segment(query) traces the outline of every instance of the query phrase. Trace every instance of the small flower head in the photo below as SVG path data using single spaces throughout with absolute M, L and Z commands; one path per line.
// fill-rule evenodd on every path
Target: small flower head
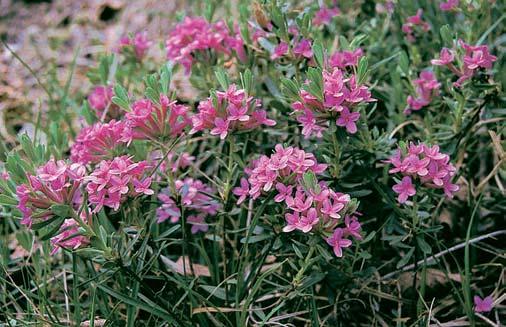
M 493 301 L 494 303 L 492 296 L 490 295 L 482 299 L 479 296 L 475 295 L 473 301 L 474 299 L 475 308 L 474 306 L 474 311 L 479 313 L 484 312 L 490 312 L 493 308 Z
M 334 17 L 340 14 L 340 11 L 338 7 L 333 8 L 321 7 L 315 14 L 313 20 L 313 24 L 316 26 L 327 25 L 331 22 Z
M 345 238 L 344 233 L 345 235 L 345 230 L 341 228 L 336 228 L 331 236 L 326 240 L 329 245 L 332 246 L 333 250 L 335 254 L 339 258 L 343 256 L 343 248 L 346 248 L 351 246 L 352 245 L 352 241 L 348 239 Z

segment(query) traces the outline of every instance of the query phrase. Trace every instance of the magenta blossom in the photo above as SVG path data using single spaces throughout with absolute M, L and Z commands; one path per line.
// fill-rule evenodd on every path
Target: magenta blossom
M 145 56 L 149 48 L 151 47 L 152 43 L 148 38 L 147 30 L 143 32 L 140 32 L 135 34 L 133 38 L 126 36 L 121 38 L 120 43 L 121 48 L 133 47 L 133 50 L 137 59 L 137 60 L 141 61 Z
M 30 228 L 34 221 L 39 222 L 52 218 L 55 214 L 51 208 L 54 205 L 66 205 L 77 210 L 81 203 L 80 190 L 86 171 L 85 167 L 79 163 L 69 164 L 61 160 L 57 161 L 51 159 L 47 163 L 36 170 L 36 175 L 27 175 L 28 183 L 17 186 L 16 190 L 16 194 L 19 200 L 18 208 L 22 214 L 21 224 L 28 226 Z
M 261 101 L 252 97 L 247 95 L 245 90 L 237 88 L 236 84 L 231 84 L 227 91 L 220 91 L 216 92 L 216 104 L 211 97 L 199 103 L 198 109 L 198 113 L 192 117 L 193 128 L 191 129 L 190 134 L 205 130 L 210 130 L 210 135 L 219 135 L 221 139 L 225 139 L 230 132 L 241 130 L 251 130 L 259 127 L 263 125 L 268 126 L 274 126 L 277 122 L 267 118 L 267 113 L 261 107 Z
M 274 60 L 284 56 L 285 55 L 286 55 L 289 49 L 289 44 L 283 41 L 276 46 L 272 55 L 271 56 L 271 60 Z
M 120 152 L 123 152 L 129 142 L 129 136 L 131 133 L 130 127 L 123 121 L 118 121 L 112 120 L 107 123 L 97 123 L 89 127 L 86 127 L 81 130 L 76 138 L 75 143 L 72 145 L 70 158 L 74 162 L 85 164 L 92 163 L 97 163 L 103 160 L 111 159 Z
M 414 31 L 415 33 L 415 28 L 419 29 L 423 32 L 426 32 L 430 30 L 430 25 L 422 19 L 423 10 L 422 9 L 418 9 L 416 15 L 412 16 L 409 16 L 406 20 L 406 24 L 405 22 L 402 26 L 402 30 L 405 34 L 406 35 L 406 39 L 410 42 L 414 42 L 415 40 Z
M 160 97 L 160 104 L 156 104 L 147 99 L 139 100 L 132 105 L 132 110 L 126 114 L 125 119 L 128 125 L 131 129 L 130 139 L 144 139 L 175 138 L 183 134 L 186 128 L 191 126 L 190 111 L 188 107 L 169 100 L 168 97 L 162 94 Z
M 87 184 L 86 189 L 89 195 L 89 202 L 95 206 L 94 212 L 98 212 L 105 206 L 109 207 L 117 211 L 122 203 L 129 197 L 136 197 L 145 194 L 153 194 L 149 187 L 152 180 L 148 177 L 143 177 L 149 167 L 146 161 L 134 162 L 130 157 L 122 156 L 109 161 L 104 161 L 100 162 L 92 173 L 88 176 L 84 178 Z
M 332 21 L 333 17 L 334 17 L 340 14 L 340 12 L 339 8 L 333 8 L 321 7 L 315 14 L 313 18 L 313 24 L 316 26 L 327 25 Z
M 337 258 L 338 257 L 342 257 L 343 253 L 343 248 L 346 248 L 351 246 L 352 245 L 352 241 L 348 239 L 344 238 L 344 230 L 341 228 L 336 228 L 331 236 L 326 240 L 329 245 L 333 247 L 333 250 Z
M 311 43 L 311 41 L 307 39 L 302 39 L 297 43 L 296 43 L 294 47 L 293 52 L 296 56 L 308 58 L 309 59 L 313 57 L 313 53 Z
M 447 0 L 447 1 L 440 3 L 439 8 L 443 11 L 451 11 L 456 9 L 459 4 L 459 0 Z
M 413 81 L 415 88 L 416 96 L 408 96 L 407 101 L 408 107 L 403 111 L 407 114 L 410 114 L 412 110 L 417 111 L 430 104 L 433 97 L 439 95 L 439 89 L 441 85 L 436 79 L 434 73 L 430 71 L 424 71 L 420 73 L 420 77 Z
M 194 234 L 201 232 L 205 233 L 209 230 L 209 226 L 205 221 L 205 215 L 190 215 L 192 216 L 188 216 L 187 220 L 188 224 L 192 225 L 191 229 L 191 233 Z
M 352 51 L 345 51 L 337 52 L 332 55 L 329 60 L 329 65 L 333 68 L 338 67 L 336 68 L 344 69 L 347 67 L 357 66 L 360 58 L 363 56 L 363 51 L 360 47 Z
M 345 75 L 345 71 L 338 68 L 334 68 L 329 71 L 327 70 L 323 71 L 323 88 L 322 101 L 312 94 L 305 90 L 300 90 L 300 101 L 292 102 L 292 108 L 296 116 L 297 120 L 302 126 L 302 133 L 307 139 L 311 136 L 322 137 L 324 129 L 327 129 L 331 121 L 335 121 L 336 125 L 341 127 L 345 127 L 349 134 L 356 133 L 357 129 L 355 123 L 359 118 L 361 114 L 357 111 L 352 111 L 359 105 L 374 101 L 368 88 L 364 85 L 358 84 L 355 74 L 348 78 Z
M 447 197 L 451 198 L 455 192 L 459 189 L 458 185 L 452 183 L 451 181 L 457 169 L 449 162 L 449 155 L 439 152 L 439 146 L 435 145 L 431 147 L 423 143 L 418 144 L 410 143 L 405 156 L 399 148 L 396 152 L 387 162 L 395 166 L 389 170 L 389 174 L 400 173 L 404 176 L 402 182 L 394 186 L 394 191 L 399 194 L 398 202 L 402 203 L 406 201 L 408 197 L 414 195 L 414 189 L 411 189 L 412 182 L 411 178 L 419 179 L 422 184 L 430 188 L 442 189 Z
M 484 312 L 490 312 L 493 308 L 494 304 L 492 303 L 494 302 L 492 296 L 490 295 L 482 299 L 479 296 L 475 295 L 473 301 L 474 299 L 475 308 L 474 306 L 474 311 L 479 313 Z
M 415 195 L 416 191 L 412 183 L 412 178 L 408 176 L 404 176 L 406 177 L 403 177 L 402 181 L 392 187 L 394 191 L 399 194 L 398 199 L 399 203 L 403 203 L 406 202 L 409 197 Z
M 95 111 L 97 117 L 102 120 L 102 118 L 118 118 L 122 113 L 120 108 L 116 105 L 112 103 L 112 98 L 114 94 L 112 86 L 96 86 L 88 96 L 88 103 L 91 109 Z
M 50 241 L 54 249 L 51 251 L 51 255 L 55 254 L 60 248 L 73 249 L 77 249 L 90 243 L 89 238 L 81 234 L 79 230 L 79 224 L 73 219 L 65 219 L 64 223 L 61 226 L 59 232 L 56 236 L 52 237 Z M 83 211 L 83 213 L 81 216 L 83 222 L 86 222 L 86 216 Z
M 443 48 L 440 53 L 439 59 L 434 59 L 430 62 L 434 65 L 442 66 L 451 64 L 455 59 L 455 53 L 451 50 L 447 48 Z

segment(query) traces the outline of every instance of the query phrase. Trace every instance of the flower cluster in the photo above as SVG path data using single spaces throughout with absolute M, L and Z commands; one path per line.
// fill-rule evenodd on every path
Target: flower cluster
M 189 107 L 176 103 L 176 101 L 170 101 L 167 96 L 162 94 L 159 99 L 160 104 L 156 104 L 147 99 L 138 100 L 132 106 L 132 110 L 125 115 L 126 122 L 131 129 L 131 134 L 129 139 L 155 139 L 167 137 L 176 137 L 182 134 L 186 127 L 190 126 L 191 123 Z
M 399 173 L 403 175 L 402 180 L 392 188 L 398 195 L 398 199 L 399 203 L 405 203 L 409 197 L 416 195 L 416 191 L 412 179 L 418 178 L 420 183 L 428 187 L 442 189 L 447 197 L 451 198 L 455 192 L 460 188 L 457 185 L 452 183 L 452 179 L 457 169 L 449 162 L 450 159 L 448 155 L 440 152 L 439 146 L 435 145 L 431 147 L 423 143 L 418 144 L 410 143 L 406 153 L 404 154 L 399 147 L 396 152 L 387 162 L 395 166 L 388 171 L 391 174 Z
M 439 59 L 432 59 L 431 64 L 439 66 L 446 66 L 460 78 L 453 84 L 457 87 L 462 86 L 462 83 L 471 78 L 480 68 L 487 69 L 492 69 L 492 63 L 496 61 L 497 57 L 490 54 L 489 50 L 487 45 L 480 45 L 472 46 L 459 39 L 458 43 L 465 52 L 461 59 L 461 69 L 459 69 L 454 65 L 455 57 L 455 53 L 452 49 L 444 48 L 441 50 Z
M 183 21 L 175 26 L 175 28 L 170 32 L 166 42 L 167 58 L 181 64 L 185 69 L 188 74 L 197 54 L 201 53 L 204 58 L 208 58 L 208 54 L 205 50 L 212 50 L 217 53 L 222 53 L 228 55 L 232 54 L 230 49 L 234 49 L 240 58 L 245 56 L 243 42 L 239 35 L 236 33 L 232 35 L 226 24 L 222 21 L 211 23 L 201 17 L 185 17 Z
M 406 20 L 406 24 L 405 22 L 402 26 L 402 30 L 405 34 L 406 38 L 409 42 L 414 42 L 415 40 L 414 31 L 415 33 L 415 27 L 421 28 L 420 29 L 424 32 L 426 32 L 430 30 L 430 25 L 422 19 L 423 10 L 422 9 L 418 9 L 416 15 L 413 16 L 409 16 Z
M 283 202 L 286 206 L 285 220 L 286 224 L 282 231 L 288 232 L 299 230 L 305 233 L 316 230 L 325 231 L 333 230 L 338 224 L 347 211 L 350 203 L 350 196 L 333 190 L 323 181 L 318 182 L 315 176 L 324 172 L 327 166 L 323 164 L 319 164 L 313 154 L 294 147 L 284 147 L 279 144 L 275 146 L 275 153 L 269 157 L 264 155 L 252 162 L 252 166 L 244 171 L 249 178 L 242 178 L 240 187 L 234 188 L 233 193 L 239 197 L 238 204 L 242 203 L 248 196 L 254 199 L 258 198 L 261 194 L 276 189 L 274 201 L 279 203 Z M 335 235 L 330 237 L 328 243 L 333 246 L 337 257 L 342 255 L 341 248 L 349 246 L 342 243 L 342 238 L 351 235 L 359 237 L 360 223 L 354 218 L 347 218 L 350 231 L 345 232 L 340 228 L 336 229 L 334 233 L 342 232 L 338 242 Z
M 145 56 L 149 48 L 151 47 L 152 43 L 148 38 L 148 35 L 146 31 L 140 32 L 135 34 L 133 38 L 128 36 L 125 36 L 120 39 L 120 48 L 122 49 L 132 47 L 135 54 L 137 60 L 141 61 Z
M 81 201 L 80 186 L 86 173 L 85 167 L 78 163 L 68 164 L 62 160 L 56 161 L 52 159 L 36 170 L 36 175 L 27 175 L 28 183 L 17 186 L 16 192 L 19 202 L 17 207 L 21 212 L 23 216 L 21 223 L 26 226 L 31 227 L 34 220 L 43 221 L 52 218 L 57 214 L 52 211 L 52 205 L 67 205 L 71 207 L 75 207 L 79 205 Z
M 339 8 L 335 7 L 336 8 L 328 8 L 324 6 L 322 6 L 315 14 L 312 21 L 315 26 L 319 26 L 326 25 L 330 24 L 330 23 L 334 17 L 340 14 L 340 12 Z
M 353 67 L 357 66 L 360 59 L 363 55 L 363 50 L 360 48 L 353 50 L 337 51 L 329 58 L 328 63 L 332 69 L 336 67 L 344 70 L 347 67 Z
M 124 121 L 118 121 L 112 120 L 106 123 L 97 123 L 91 126 L 81 129 L 71 148 L 71 155 L 70 157 L 73 162 L 84 164 L 93 163 L 97 163 L 103 160 L 111 159 L 120 152 L 122 147 L 128 145 L 129 139 L 131 133 L 130 128 Z
M 344 71 L 334 67 L 333 71 L 323 71 L 323 101 L 318 100 L 315 96 L 304 90 L 300 92 L 301 101 L 297 101 L 291 104 L 299 122 L 303 128 L 301 133 L 307 138 L 313 135 L 317 137 L 322 137 L 322 133 L 328 126 L 330 120 L 335 120 L 337 126 L 346 128 L 348 133 L 353 134 L 357 132 L 356 121 L 360 118 L 360 113 L 352 110 L 360 104 L 375 101 L 371 96 L 369 89 L 364 85 L 359 85 L 356 80 L 356 75 L 352 75 L 348 78 L 345 78 Z
M 73 219 L 66 219 L 61 226 L 57 235 L 51 238 L 51 243 L 53 247 L 51 254 L 55 254 L 59 248 L 75 249 L 84 246 L 90 243 L 89 238 L 81 234 L 79 230 L 79 224 Z M 83 222 L 87 222 L 85 212 L 81 216 Z
M 105 118 L 104 115 L 111 118 L 117 118 L 121 115 L 121 110 L 119 107 L 112 103 L 113 92 L 113 88 L 110 86 L 96 86 L 88 96 L 88 103 L 91 109 L 95 110 L 96 116 L 100 119 Z
M 151 184 L 151 177 L 144 177 L 146 171 L 149 166 L 146 161 L 133 162 L 130 156 L 121 156 L 109 161 L 101 161 L 90 175 L 84 178 L 87 183 L 86 187 L 89 197 L 89 202 L 95 206 L 93 212 L 98 212 L 102 207 L 106 206 L 118 210 L 122 202 L 128 197 L 134 197 L 144 194 L 151 195 L 155 192 L 149 188 Z
M 216 98 L 211 97 L 206 100 L 199 103 L 198 109 L 198 113 L 192 116 L 193 127 L 190 134 L 209 129 L 212 135 L 219 135 L 221 139 L 225 139 L 229 132 L 240 130 L 250 130 L 258 127 L 262 125 L 273 126 L 277 123 L 274 120 L 268 119 L 266 111 L 261 109 L 261 101 L 252 97 L 247 95 L 245 90 L 237 88 L 236 84 L 231 84 L 227 91 L 222 92 L 220 91 L 216 92 Z
M 451 11 L 456 9 L 459 4 L 459 0 L 448 0 L 445 2 L 440 3 L 439 8 L 443 11 Z
M 191 178 L 186 178 L 183 180 L 175 180 L 175 196 L 173 196 L 170 188 L 163 188 L 158 195 L 158 199 L 163 203 L 157 210 L 157 218 L 158 224 L 169 219 L 173 223 L 178 222 L 181 216 L 181 211 L 174 199 L 175 197 L 179 198 L 186 214 L 187 223 L 192 224 L 191 232 L 195 234 L 200 231 L 205 232 L 209 229 L 205 221 L 207 217 L 216 214 L 220 207 L 219 203 L 210 196 L 215 193 L 213 189 L 199 180 Z
M 410 114 L 412 110 L 417 111 L 430 104 L 433 97 L 438 95 L 441 84 L 437 80 L 433 72 L 429 71 L 421 71 L 419 78 L 413 81 L 415 87 L 416 97 L 411 96 L 411 95 L 407 97 L 407 108 L 403 111 L 407 114 Z

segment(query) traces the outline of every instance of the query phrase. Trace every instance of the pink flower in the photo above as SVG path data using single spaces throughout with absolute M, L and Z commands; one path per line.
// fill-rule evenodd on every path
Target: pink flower
M 201 102 L 198 107 L 198 113 L 192 117 L 193 128 L 191 129 L 190 134 L 205 130 L 210 130 L 211 135 L 220 135 L 221 139 L 225 139 L 229 132 L 240 130 L 251 130 L 257 128 L 262 125 L 268 126 L 272 126 L 276 124 L 275 120 L 268 119 L 266 111 L 261 109 L 261 101 L 252 97 L 248 97 L 245 90 L 236 88 L 238 87 L 233 83 L 226 91 L 220 91 L 216 92 L 217 101 L 210 98 Z
M 342 237 L 344 237 L 344 230 L 341 228 L 336 228 L 333 233 L 331 237 L 327 238 L 326 240 L 329 245 L 333 247 L 334 252 L 336 256 L 337 257 L 341 258 L 343 254 L 342 249 L 345 248 L 349 247 L 352 245 L 352 241 Z
M 366 86 L 358 84 L 355 75 L 351 75 L 348 79 L 345 76 L 346 71 L 336 68 L 323 71 L 323 101 L 319 100 L 314 96 L 305 90 L 301 90 L 300 95 L 301 101 L 297 101 L 291 104 L 297 120 L 303 128 L 301 133 L 307 138 L 313 136 L 320 137 L 324 136 L 322 132 L 329 126 L 330 121 L 335 121 L 338 126 L 345 127 L 349 133 L 354 134 L 357 130 L 355 123 L 361 115 L 357 112 L 353 112 L 350 110 L 362 104 L 375 101 L 371 96 L 370 92 Z
M 482 68 L 490 69 L 497 58 L 489 53 L 488 46 L 486 45 L 476 46 L 472 46 L 467 44 L 461 40 L 459 40 L 459 44 L 464 48 L 466 52 L 463 59 L 465 67 L 470 70 L 474 70 L 481 67 Z
M 455 57 L 455 53 L 451 50 L 447 48 L 443 48 L 440 53 L 439 58 L 440 59 L 434 59 L 430 62 L 434 65 L 442 66 L 450 64 L 454 61 Z
M 80 247 L 84 246 L 90 243 L 89 238 L 79 233 L 79 226 L 77 222 L 73 219 L 65 219 L 64 223 L 60 226 L 59 233 L 50 240 L 54 250 L 51 251 L 51 255 L 55 254 L 60 248 L 72 249 L 76 249 Z M 86 216 L 83 211 L 82 217 L 82 221 L 86 222 Z
M 433 97 L 439 95 L 439 89 L 441 85 L 436 79 L 434 74 L 430 71 L 422 71 L 418 79 L 414 80 L 416 95 L 416 97 L 408 96 L 407 101 L 408 107 L 403 111 L 407 114 L 410 114 L 412 109 L 416 111 L 430 104 Z
M 402 30 L 406 35 L 407 40 L 410 42 L 414 42 L 415 38 L 414 36 L 415 28 L 415 27 L 419 27 L 423 32 L 426 32 L 430 30 L 430 25 L 422 19 L 423 10 L 422 9 L 418 9 L 416 15 L 412 16 L 409 16 L 406 20 L 406 24 L 405 22 L 402 26 Z
M 313 23 L 315 26 L 328 25 L 332 20 L 332 18 L 340 14 L 340 10 L 336 7 L 337 8 L 333 8 L 321 7 L 315 14 L 313 19 Z
M 135 34 L 133 38 L 131 38 L 128 36 L 121 38 L 120 43 L 120 47 L 123 48 L 132 46 L 136 57 L 140 62 L 144 58 L 149 48 L 151 47 L 152 43 L 148 38 L 147 32 L 140 32 Z
M 360 47 L 352 51 L 347 51 L 337 52 L 332 55 L 329 60 L 329 64 L 332 68 L 337 67 L 341 69 L 345 69 L 347 67 L 357 66 L 360 58 L 363 56 L 363 51 Z
M 89 202 L 95 206 L 94 212 L 98 212 L 104 205 L 118 211 L 121 204 L 129 197 L 135 197 L 144 194 L 153 194 L 149 187 L 152 179 L 143 177 L 148 167 L 147 161 L 133 162 L 130 157 L 122 156 L 109 161 L 102 161 L 89 176 L 84 178 L 87 184 L 86 187 L 89 197 Z
M 440 6 L 439 6 L 442 11 L 450 11 L 456 9 L 456 8 L 459 4 L 459 0 L 448 0 L 445 2 L 440 3 Z
M 301 39 L 294 47 L 293 52 L 295 55 L 305 57 L 310 59 L 313 55 L 311 44 L 311 41 L 307 39 Z
M 274 60 L 279 58 L 283 56 L 288 52 L 289 46 L 286 42 L 282 41 L 275 47 L 273 54 L 271 56 L 271 60 Z
M 360 118 L 360 113 L 356 112 L 350 112 L 348 108 L 344 107 L 340 113 L 340 115 L 336 122 L 338 126 L 346 127 L 346 129 L 349 133 L 353 134 L 357 132 L 357 128 L 355 122 L 356 121 Z
M 361 225 L 357 218 L 355 217 L 346 216 L 345 219 L 345 223 L 346 227 L 344 230 L 344 236 L 346 236 L 350 235 L 355 238 L 355 239 L 360 240 L 362 239 L 361 230 Z
M 299 228 L 302 232 L 307 233 L 312 230 L 314 225 L 318 224 L 319 221 L 316 209 L 315 208 L 311 208 L 306 212 L 305 216 L 301 216 L 301 221 L 300 219 L 298 230 Z
M 395 192 L 399 194 L 398 199 L 399 203 L 403 203 L 407 201 L 408 197 L 412 196 L 416 194 L 416 191 L 412 183 L 412 178 L 408 176 L 404 176 L 406 177 L 403 177 L 402 181 L 397 184 L 392 188 Z
M 187 222 L 192 225 L 191 230 L 191 234 L 195 234 L 199 232 L 206 232 L 209 230 L 209 226 L 205 221 L 205 216 L 203 215 L 192 215 L 187 217 Z
M 189 108 L 185 105 L 177 104 L 176 101 L 170 101 L 163 93 L 160 97 L 159 105 L 154 103 L 147 99 L 138 100 L 132 106 L 132 110 L 126 114 L 125 119 L 132 132 L 131 138 L 138 139 L 154 139 L 166 137 L 176 138 L 184 133 L 185 129 L 191 125 L 190 112 Z
M 247 179 L 245 178 L 241 178 L 240 184 L 242 185 L 233 189 L 233 193 L 237 196 L 239 196 L 239 198 L 237 202 L 237 205 L 240 205 L 246 198 L 249 194 L 249 184 Z
M 275 196 L 274 201 L 276 202 L 280 202 L 284 201 L 287 197 L 291 197 L 292 195 L 293 190 L 293 186 L 285 186 L 285 185 L 281 183 L 277 183 L 275 188 L 279 193 Z
M 238 33 L 232 33 L 223 21 L 211 23 L 200 17 L 185 17 L 183 21 L 177 24 L 170 33 L 166 41 L 167 58 L 181 64 L 185 69 L 186 73 L 189 73 L 195 58 L 202 57 L 199 61 L 203 63 L 207 60 L 206 51 L 210 50 L 217 54 L 231 55 L 231 49 L 235 50 L 240 60 L 244 60 L 246 55 L 244 51 L 243 42 Z
M 95 111 L 97 118 L 101 119 L 107 109 L 107 117 L 112 118 L 118 118 L 121 114 L 121 110 L 119 107 L 112 103 L 112 98 L 114 94 L 112 86 L 96 86 L 88 96 L 88 103 L 91 109 Z
M 27 174 L 28 183 L 18 185 L 16 189 L 16 194 L 19 200 L 18 208 L 22 214 L 21 224 L 28 226 L 30 228 L 34 220 L 38 222 L 52 218 L 56 214 L 50 209 L 54 205 L 66 205 L 73 209 L 77 209 L 81 203 L 80 188 L 84 177 L 86 173 L 85 167 L 80 164 L 68 164 L 61 160 L 57 161 L 51 159 L 44 165 L 36 169 L 36 175 Z
M 494 303 L 493 299 L 491 295 L 488 296 L 483 299 L 481 299 L 478 295 L 474 296 L 474 305 L 475 303 L 474 311 L 479 313 L 484 312 L 489 312 L 493 309 Z
M 70 157 L 73 162 L 85 164 L 92 163 L 97 163 L 103 160 L 112 159 L 116 153 L 124 151 L 129 143 L 130 127 L 123 121 L 118 121 L 112 120 L 107 123 L 97 123 L 89 127 L 86 127 L 81 130 L 76 138 L 75 142 L 71 147 L 71 153 Z
M 158 195 L 158 199 L 163 203 L 157 210 L 158 224 L 168 219 L 173 223 L 178 222 L 181 216 L 181 211 L 175 201 L 176 197 L 181 199 L 181 203 L 185 213 L 189 214 L 187 222 L 193 225 L 192 232 L 207 231 L 207 226 L 204 222 L 206 217 L 211 216 L 216 214 L 220 207 L 219 203 L 211 197 L 215 192 L 213 189 L 200 181 L 190 178 L 186 178 L 183 180 L 175 180 L 176 194 L 172 194 L 171 189 L 167 188 L 162 189 Z

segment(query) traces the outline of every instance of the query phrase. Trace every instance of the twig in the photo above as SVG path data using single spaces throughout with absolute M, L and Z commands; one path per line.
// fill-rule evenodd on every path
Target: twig
M 430 265 L 435 263 L 435 259 L 452 252 L 465 247 L 466 243 L 467 242 L 463 242 L 452 247 L 446 250 L 440 252 L 428 258 L 427 257 L 426 265 Z M 506 234 L 506 230 L 500 230 L 485 235 L 479 236 L 470 240 L 469 244 L 477 243 L 484 239 L 491 238 L 502 234 Z M 415 266 L 415 263 L 410 265 L 406 266 L 400 270 L 389 273 L 382 277 L 382 280 L 388 279 L 400 273 L 412 270 Z M 417 261 L 417 265 L 423 264 L 424 260 Z

